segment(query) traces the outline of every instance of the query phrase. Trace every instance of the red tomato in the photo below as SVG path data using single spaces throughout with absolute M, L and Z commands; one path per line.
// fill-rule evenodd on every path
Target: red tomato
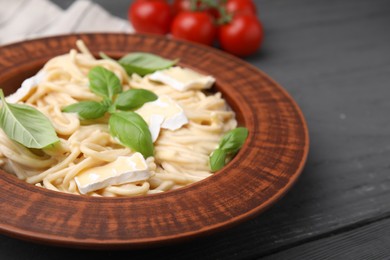
M 174 0 L 172 4 L 172 12 L 173 16 L 175 16 L 181 12 L 186 11 L 192 11 L 191 8 L 191 0 Z M 197 2 L 197 6 L 198 10 L 201 9 L 202 11 L 206 11 L 210 13 L 213 17 L 218 18 L 219 18 L 219 14 L 217 10 L 217 9 L 206 7 L 205 9 L 202 5 L 202 4 L 201 0 L 198 0 Z
M 170 28 L 171 20 L 172 20 L 170 6 L 166 1 L 160 0 L 148 0 L 150 1 L 142 0 L 136 0 L 130 7 L 128 11 L 128 16 L 133 26 L 137 32 L 147 33 L 164 34 L 168 33 Z
M 171 28 L 171 32 L 174 37 L 204 44 L 208 45 L 212 44 L 216 35 L 216 27 L 213 20 L 212 16 L 208 12 L 204 11 L 198 11 L 194 12 L 187 11 L 179 13 L 174 19 Z
M 256 15 L 256 7 L 252 0 L 228 0 L 226 4 L 226 9 L 228 13 L 240 15 L 249 15 L 251 14 Z
M 191 1 L 189 0 L 174 0 L 172 4 L 172 12 L 173 16 L 175 16 L 181 12 L 186 11 L 190 11 L 191 7 Z
M 239 15 L 234 17 L 230 23 L 224 25 L 219 28 L 219 33 L 218 37 L 222 48 L 223 49 L 232 54 L 243 57 L 243 56 L 247 56 L 255 52 L 260 46 L 263 40 L 264 35 L 262 26 L 260 22 L 256 16 L 250 15 Z

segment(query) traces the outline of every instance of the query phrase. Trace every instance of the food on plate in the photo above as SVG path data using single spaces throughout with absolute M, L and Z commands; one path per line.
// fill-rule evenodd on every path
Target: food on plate
M 209 91 L 216 80 L 212 77 L 177 65 L 177 60 L 170 60 L 148 53 L 135 52 L 127 55 L 117 61 L 101 52 L 102 59 L 95 58 L 81 40 L 76 42 L 79 51 L 72 49 L 69 53 L 55 57 L 48 61 L 36 75 L 24 81 L 16 92 L 6 97 L 0 89 L 1 106 L 0 111 L 0 164 L 3 169 L 34 185 L 61 192 L 94 196 L 133 196 L 151 194 L 180 188 L 208 177 L 221 168 L 239 151 L 248 134 L 247 128 L 237 127 L 235 115 L 219 92 Z

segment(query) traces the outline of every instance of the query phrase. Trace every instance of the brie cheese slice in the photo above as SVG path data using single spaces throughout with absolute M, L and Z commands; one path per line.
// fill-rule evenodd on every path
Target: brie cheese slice
M 142 107 L 135 111 L 137 113 L 145 120 L 149 127 L 152 137 L 154 143 L 157 139 L 161 128 L 168 129 L 173 131 L 178 129 L 189 122 L 185 114 L 183 109 L 172 99 L 168 96 L 162 94 L 157 100 L 150 102 L 145 103 Z
M 173 67 L 163 70 L 157 71 L 149 75 L 149 79 L 159 82 L 163 83 L 179 91 L 207 89 L 211 87 L 215 83 L 215 78 L 211 76 L 207 76 L 200 74 L 193 70 L 176 66 L 177 67 Z
M 159 135 L 162 123 L 164 122 L 164 116 L 156 114 L 152 114 L 149 118 L 149 121 L 147 121 L 149 127 L 150 133 L 151 131 L 152 141 L 154 142 L 156 141 Z
M 75 181 L 81 194 L 84 194 L 107 187 L 111 185 L 117 185 L 134 182 L 140 181 L 144 181 L 150 178 L 152 174 L 149 170 L 147 164 L 145 160 L 141 154 L 137 152 L 131 156 L 120 156 L 114 161 L 103 166 L 91 168 L 84 171 L 80 173 L 75 177 Z

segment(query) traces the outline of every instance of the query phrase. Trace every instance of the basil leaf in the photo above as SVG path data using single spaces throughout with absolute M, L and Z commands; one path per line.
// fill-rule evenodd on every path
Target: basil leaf
M 226 133 L 222 138 L 219 145 L 219 149 L 221 149 L 233 154 L 237 153 L 244 143 L 248 135 L 248 129 L 243 127 L 238 127 Z
M 2 101 L 2 106 L 0 110 L 0 127 L 2 128 L 9 138 L 29 148 L 35 148 L 40 149 L 59 141 L 59 139 L 51 123 L 44 114 L 31 106 L 19 104 L 8 104 L 5 100 L 3 91 L 0 88 L 0 97 Z
M 112 99 L 114 95 L 120 93 L 122 89 L 119 78 L 112 72 L 100 66 L 96 66 L 90 70 L 88 76 L 90 84 L 90 88 L 92 92 L 100 96 L 107 98 Z
M 177 60 L 169 60 L 153 54 L 141 52 L 134 52 L 136 53 L 131 53 L 121 58 L 118 62 L 125 68 L 126 72 L 130 75 L 134 73 L 144 76 L 144 75 L 155 72 L 155 71 L 165 69 L 170 67 L 177 63 Z
M 111 135 L 119 140 L 123 145 L 127 146 L 136 151 L 140 152 L 146 158 L 153 155 L 153 143 L 150 131 L 147 124 L 142 117 L 134 112 L 127 112 L 119 111 L 112 114 L 109 120 L 109 127 Z
M 144 103 L 156 100 L 158 96 L 152 92 L 144 89 L 131 89 L 126 91 L 119 94 L 114 104 L 118 109 L 125 110 L 135 109 L 141 107 Z
M 210 163 L 211 171 L 214 172 L 219 170 L 224 167 L 226 163 L 226 159 L 227 155 L 226 151 L 219 149 L 217 149 L 211 154 L 210 159 Z
M 96 119 L 104 116 L 108 109 L 108 106 L 102 103 L 101 103 L 94 101 L 82 101 L 78 103 L 77 103 L 67 106 L 62 109 L 63 112 L 71 112 L 78 113 L 78 116 L 82 119 Z
M 218 147 L 210 156 L 209 163 L 210 161 L 210 169 L 214 172 L 220 169 L 225 165 L 227 161 L 229 155 L 229 160 L 237 153 L 244 143 L 248 135 L 248 129 L 244 127 L 238 127 L 228 132 L 222 137 Z

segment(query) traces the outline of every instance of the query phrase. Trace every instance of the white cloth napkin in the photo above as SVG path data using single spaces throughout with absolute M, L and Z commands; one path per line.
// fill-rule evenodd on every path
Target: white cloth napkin
M 0 45 L 8 44 L 13 42 L 40 37 L 47 36 L 79 32 L 125 32 L 132 33 L 134 30 L 128 21 L 111 15 L 99 5 L 86 0 L 80 0 L 76 1 L 65 11 L 53 3 L 47 0 L 0 0 Z

